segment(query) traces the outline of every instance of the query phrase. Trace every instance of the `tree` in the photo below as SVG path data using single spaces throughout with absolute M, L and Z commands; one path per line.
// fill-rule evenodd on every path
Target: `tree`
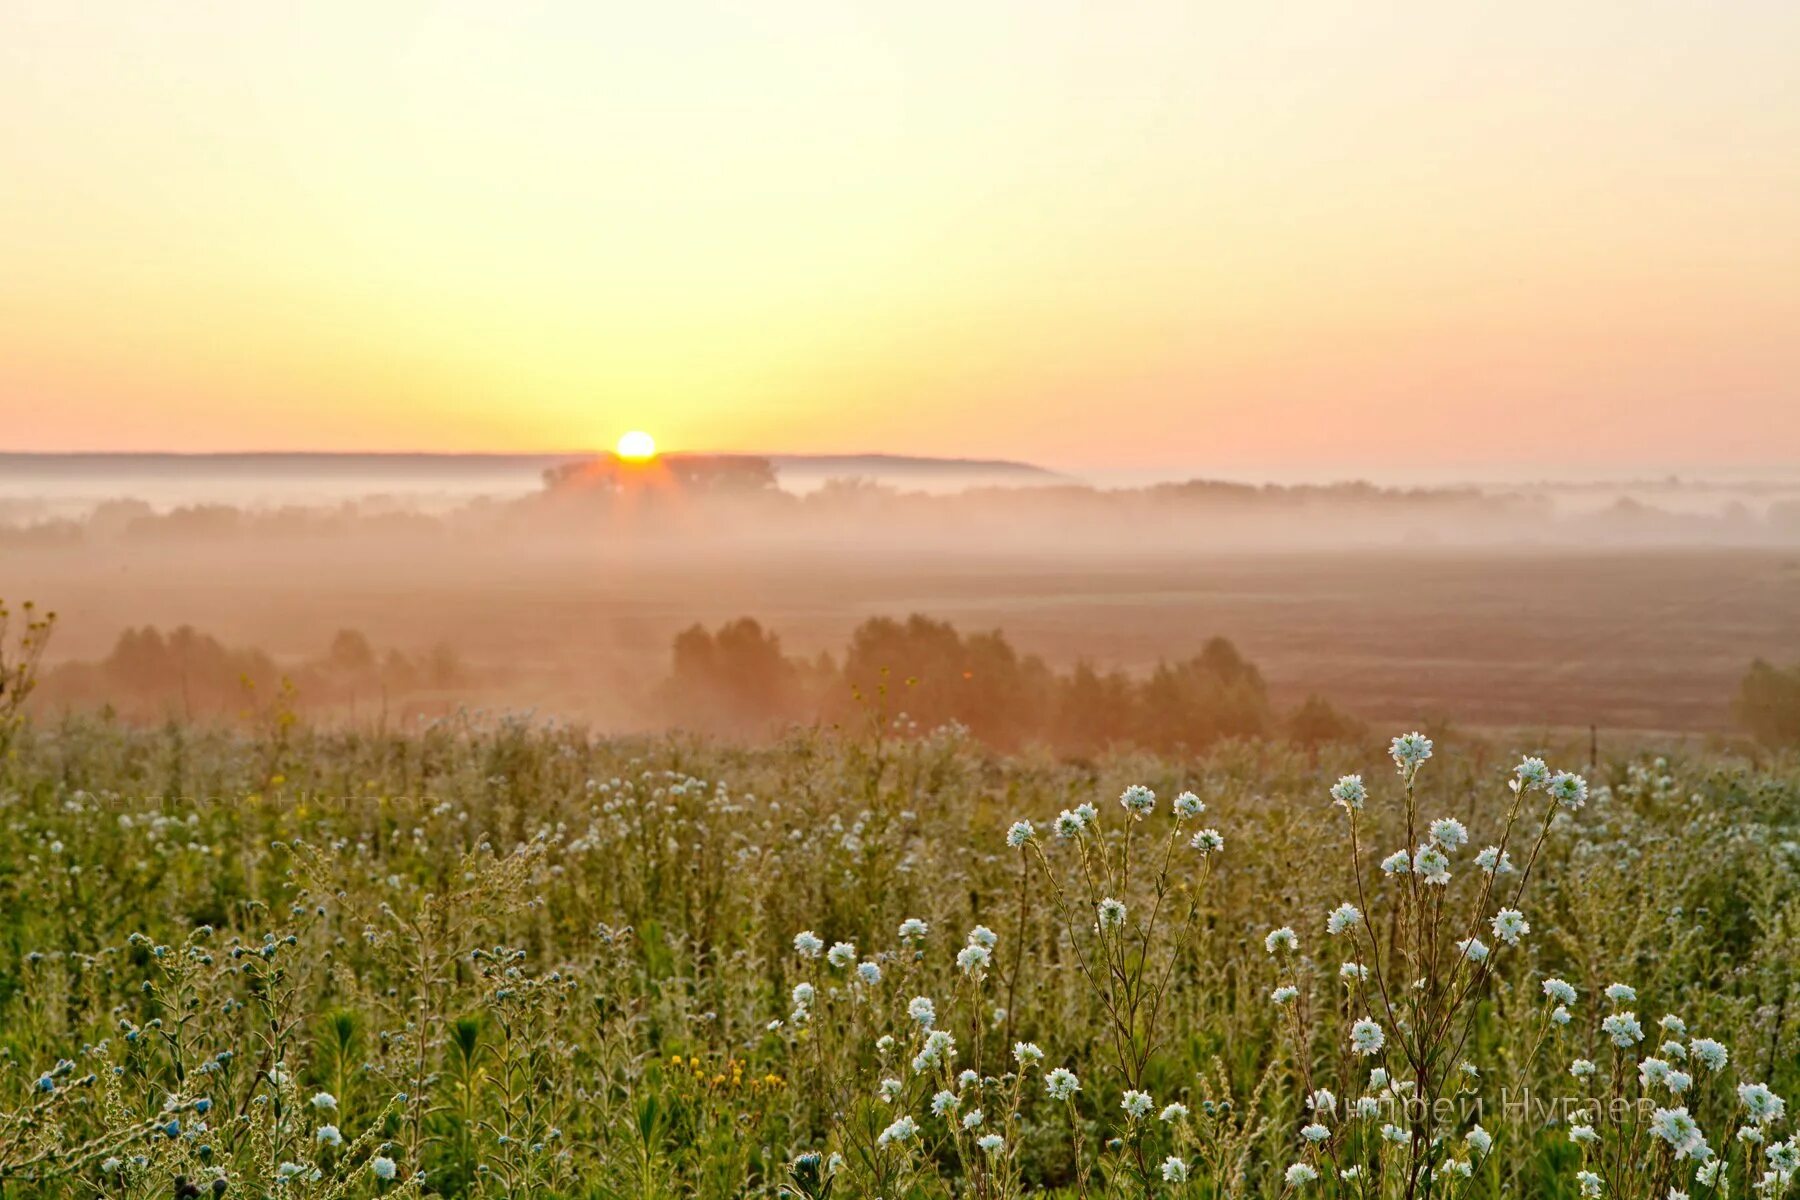
M 1326 743 L 1355 741 L 1366 735 L 1366 728 L 1362 722 L 1340 711 L 1326 700 L 1316 695 L 1309 695 L 1305 702 L 1288 719 L 1288 732 L 1291 740 L 1302 745 L 1314 746 Z
M 1782 670 L 1761 659 L 1756 659 L 1742 679 L 1734 710 L 1737 719 L 1758 741 L 1771 746 L 1800 745 L 1800 665 Z
M 1140 725 L 1142 740 L 1150 747 L 1166 754 L 1181 748 L 1198 749 L 1228 737 L 1261 737 L 1268 733 L 1272 718 L 1265 683 L 1256 667 L 1243 658 L 1232 643 L 1221 637 L 1213 637 L 1195 658 L 1175 665 L 1159 664 L 1143 688 Z
M 1101 675 L 1089 662 L 1079 661 L 1069 675 L 1058 679 L 1051 737 L 1056 747 L 1066 753 L 1086 756 L 1129 743 L 1135 726 L 1138 701 L 1133 680 L 1120 670 Z
M 782 653 L 779 638 L 752 618 L 741 618 L 722 625 L 715 635 L 698 624 L 677 635 L 672 646 L 673 670 L 664 698 L 672 716 L 685 723 L 715 732 L 742 733 L 766 730 L 772 725 L 792 720 L 798 713 L 798 670 Z

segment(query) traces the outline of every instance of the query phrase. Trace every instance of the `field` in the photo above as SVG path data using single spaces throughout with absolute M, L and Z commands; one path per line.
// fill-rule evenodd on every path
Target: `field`
M 1314 692 L 1365 718 L 1392 723 L 1428 717 L 1472 726 L 1717 733 L 1732 729 L 1731 700 L 1748 663 L 1758 655 L 1786 664 L 1800 646 L 1800 556 L 1778 550 L 1377 548 L 1303 552 L 1155 554 L 1073 547 L 1057 555 L 998 547 L 970 552 L 749 545 L 617 547 L 285 545 L 216 545 L 19 551 L 7 572 L 63 618 L 54 653 L 99 658 L 126 625 L 190 623 L 235 645 L 263 646 L 279 657 L 317 653 L 344 626 L 410 652 L 442 639 L 496 678 L 474 701 L 579 716 L 613 729 L 642 727 L 641 696 L 667 673 L 669 640 L 682 627 L 751 614 L 776 631 L 791 654 L 841 653 L 850 630 L 865 617 L 923 612 L 970 630 L 1001 628 L 1018 648 L 1063 667 L 1080 658 L 1141 673 L 1160 660 L 1192 656 L 1211 635 L 1230 637 L 1264 672 L 1276 701 L 1291 706 Z
M 1800 1097 L 1800 763 L 1613 753 L 1588 769 L 1584 743 L 1518 744 L 1456 736 L 1344 746 L 1308 756 L 1273 745 L 1229 745 L 1202 759 L 1121 758 L 1084 766 L 992 757 L 951 731 L 904 733 L 871 712 L 868 728 L 753 750 L 675 740 L 603 740 L 566 725 L 451 720 L 395 735 L 316 730 L 281 719 L 235 733 L 176 724 L 148 732 L 81 717 L 22 728 L 0 760 L 0 1193 L 52 1197 L 286 1196 L 809 1197 L 1088 1196 L 1643 1197 L 1789 1194 L 1794 1122 L 1777 1097 Z

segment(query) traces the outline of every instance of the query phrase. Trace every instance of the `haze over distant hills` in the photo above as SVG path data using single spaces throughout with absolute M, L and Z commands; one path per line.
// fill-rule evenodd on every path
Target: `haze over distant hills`
M 241 504 L 316 504 L 386 495 L 424 505 L 462 503 L 479 496 L 510 498 L 538 489 L 544 471 L 593 457 L 582 453 L 510 454 L 286 452 L 200 453 L 0 453 L 0 500 L 38 500 L 53 509 L 79 507 L 110 498 L 134 497 L 159 506 L 215 502 Z M 919 457 L 875 453 L 836 455 L 759 454 L 773 465 L 784 490 L 810 492 L 830 479 L 857 478 L 910 490 L 947 491 L 979 486 L 1023 486 L 1069 482 L 1069 478 L 1028 463 L 1004 460 Z

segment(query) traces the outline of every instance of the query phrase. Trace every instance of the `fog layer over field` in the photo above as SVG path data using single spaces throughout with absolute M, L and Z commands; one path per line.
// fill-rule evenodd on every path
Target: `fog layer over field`
M 789 468 L 754 458 L 575 459 L 364 462 L 283 458 L 259 475 L 252 459 L 137 462 L 113 491 L 104 458 L 10 471 L 0 490 L 0 594 L 59 610 L 49 705 L 118 699 L 116 686 L 80 671 L 148 645 L 121 646 L 124 631 L 192 629 L 221 648 L 217 670 L 298 678 L 300 700 L 364 716 L 443 711 L 462 702 L 530 708 L 627 729 L 667 723 L 672 640 L 683 630 L 751 616 L 802 676 L 842 657 L 864 621 L 921 613 L 968 633 L 1002 630 L 1008 651 L 1062 673 L 1082 664 L 1140 679 L 1225 637 L 1259 670 L 1278 710 L 1317 694 L 1353 716 L 1691 731 L 1729 729 L 1735 685 L 1752 658 L 1800 659 L 1800 490 L 1780 481 L 1524 487 L 1250 486 L 1209 482 L 1098 489 L 1017 464 L 865 460 L 816 464 L 806 489 L 786 485 Z M 126 710 L 238 712 L 266 701 L 196 700 L 196 684 L 173 678 Z M 894 713 L 906 708 L 903 661 L 891 695 L 866 703 Z M 390 471 L 397 495 L 362 494 L 368 470 Z M 861 467 L 860 478 L 816 478 L 819 471 Z M 801 706 L 792 716 L 844 719 Z M 334 662 L 335 676 L 299 669 Z

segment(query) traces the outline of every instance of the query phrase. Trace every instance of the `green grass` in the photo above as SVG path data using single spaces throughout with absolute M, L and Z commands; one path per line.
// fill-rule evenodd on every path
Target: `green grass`
M 834 1195 L 1283 1195 L 1282 1169 L 1301 1157 L 1302 1077 L 1349 1100 L 1368 1086 L 1341 1033 L 1356 1006 L 1343 992 L 1323 915 L 1354 895 L 1343 814 L 1325 796 L 1340 772 L 1359 771 L 1371 785 L 1362 835 L 1381 855 L 1405 843 L 1398 784 L 1379 743 L 1308 755 L 1271 744 L 1228 744 L 1200 760 L 996 758 L 950 733 L 915 738 L 803 736 L 771 749 L 595 738 L 568 728 L 465 719 L 401 734 L 327 732 L 271 721 L 259 736 L 175 725 L 145 732 L 85 719 L 23 734 L 0 772 L 0 1196 L 161 1197 L 223 1177 L 229 1195 L 356 1196 L 402 1193 L 608 1197 L 774 1196 L 797 1153 L 843 1154 Z M 1732 1075 L 1800 1094 L 1800 764 L 1716 759 L 1599 763 L 1594 801 L 1547 836 L 1523 904 L 1534 930 L 1478 995 L 1465 1058 L 1481 1067 L 1481 1121 L 1497 1143 L 1467 1182 L 1432 1195 L 1574 1196 L 1579 1155 L 1562 1126 L 1504 1112 L 1506 1089 L 1570 1097 L 1569 1060 L 1593 1039 L 1608 982 L 1634 983 L 1645 1028 L 1666 1012 L 1732 1048 Z M 1190 933 L 1132 951 L 1173 969 L 1141 1083 L 1156 1101 L 1187 1104 L 1193 1128 L 1122 1131 L 1122 1069 L 1048 884 L 1080 889 L 1072 858 L 1052 845 L 1043 867 L 1004 843 L 1006 826 L 1091 801 L 1119 828 L 1118 794 L 1131 782 L 1157 790 L 1161 825 L 1175 792 L 1192 788 L 1227 841 L 1202 888 L 1197 863 L 1176 860 L 1167 887 L 1197 912 Z M 1012 1093 L 1010 1045 L 1029 1040 L 1083 1080 L 1076 1105 L 1051 1103 L 1035 1073 L 1019 1087 L 1005 1179 L 976 1168 L 925 1105 L 934 1084 L 877 1052 L 882 1032 L 908 1036 L 907 999 L 931 995 L 965 1066 L 991 1078 L 977 1102 L 998 1114 Z M 1459 817 L 1479 847 L 1497 838 L 1510 764 L 1540 747 L 1441 742 L 1419 780 L 1421 814 Z M 792 949 L 799 930 L 850 943 L 884 975 L 870 988 Z M 1731 1145 L 1736 1100 L 1723 1079 L 1702 1081 L 1689 1100 L 1714 1146 Z M 1534 1056 L 1547 974 L 1580 988 L 1574 1023 Z M 958 974 L 955 955 L 976 923 L 998 934 L 991 971 L 979 985 Z M 1184 1189 L 1133 1174 L 1137 1149 L 1151 1165 L 1177 1151 L 1195 1167 Z M 1299 930 L 1304 958 L 1282 966 L 1263 950 L 1263 935 L 1283 923 Z M 902 1107 L 922 1126 L 903 1154 L 874 1144 Z M 1291 976 L 1307 995 L 1299 1033 L 1268 993 Z M 1377 1190 L 1320 1181 L 1314 1195 L 1397 1195 L 1403 1182 L 1390 1162 Z M 809 1021 L 792 1021 L 794 984 L 817 988 Z M 933 930 L 916 949 L 895 934 L 909 916 Z M 905 1077 L 899 1104 L 876 1098 L 887 1076 Z M 1373 1131 L 1344 1130 L 1344 1152 L 1372 1144 Z M 378 1153 L 397 1164 L 393 1183 L 370 1171 Z M 1150 868 L 1119 885 L 1150 896 Z M 317 1141 L 323 1123 L 341 1130 L 341 1147 Z M 1371 925 L 1396 917 L 1372 897 Z

